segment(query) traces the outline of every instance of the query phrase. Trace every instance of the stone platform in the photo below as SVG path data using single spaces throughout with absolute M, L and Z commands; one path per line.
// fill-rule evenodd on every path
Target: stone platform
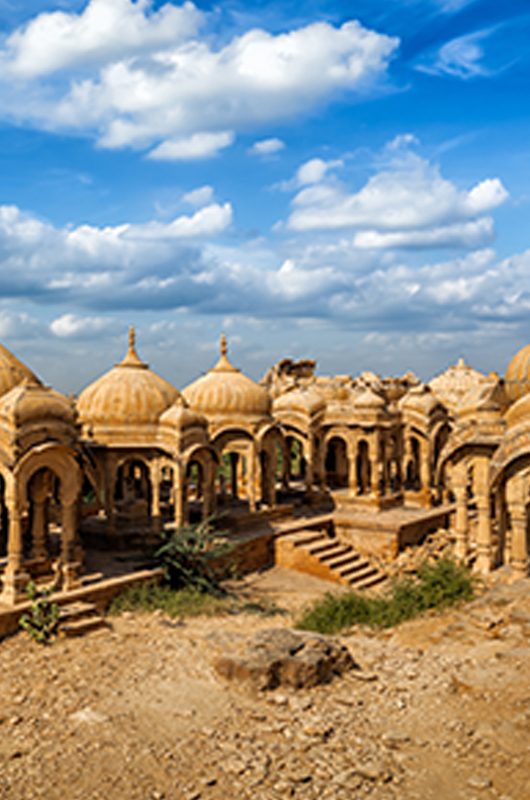
M 405 506 L 375 511 L 366 506 L 358 504 L 354 498 L 343 496 L 338 502 L 333 516 L 335 532 L 337 538 L 353 547 L 361 553 L 386 558 L 395 558 L 404 546 L 417 544 L 429 533 L 449 526 L 449 519 L 455 508 L 454 504 L 425 509 Z

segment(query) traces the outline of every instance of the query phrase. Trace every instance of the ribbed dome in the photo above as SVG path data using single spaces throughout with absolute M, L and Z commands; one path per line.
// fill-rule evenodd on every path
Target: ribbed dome
M 32 371 L 21 362 L 8 350 L 4 346 L 0 344 L 0 396 L 6 393 L 25 379 L 36 380 L 36 377 Z
M 180 430 L 186 428 L 194 427 L 198 426 L 203 427 L 207 427 L 207 421 L 203 416 L 190 409 L 183 396 L 179 395 L 175 401 L 161 416 L 159 421 L 160 425 Z
M 78 397 L 77 408 L 81 422 L 85 425 L 121 425 L 125 424 L 134 425 L 156 424 L 161 414 L 180 396 L 176 388 L 148 368 L 148 365 L 142 362 L 136 353 L 134 328 L 129 330 L 129 348 L 125 358 L 108 372 L 87 387 Z
M 425 416 L 429 416 L 436 408 L 440 406 L 440 402 L 434 394 L 428 385 L 421 385 L 411 388 L 401 399 L 399 403 L 399 408 L 404 411 L 410 411 L 419 413 Z
M 291 411 L 304 414 L 308 416 L 313 416 L 326 409 L 326 401 L 320 393 L 311 388 L 302 388 L 298 387 L 281 395 L 273 401 L 273 412 L 287 412 Z
M 231 364 L 227 357 L 227 347 L 226 338 L 221 336 L 221 356 L 217 364 L 204 375 L 184 389 L 182 393 L 191 408 L 208 416 L 218 417 L 236 415 L 259 417 L 269 414 L 271 401 L 267 390 L 243 374 Z
M 507 368 L 505 376 L 505 391 L 510 401 L 514 402 L 530 391 L 530 344 L 522 348 L 515 354 Z
M 72 402 L 65 396 L 54 390 L 43 385 L 35 378 L 27 379 L 4 395 L 0 401 L 0 420 L 15 428 L 34 422 L 42 422 L 51 419 L 69 424 L 75 424 L 75 413 Z

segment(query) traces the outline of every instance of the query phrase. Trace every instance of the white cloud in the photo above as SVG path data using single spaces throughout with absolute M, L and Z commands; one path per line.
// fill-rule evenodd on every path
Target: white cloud
M 53 320 L 49 326 L 52 333 L 56 336 L 62 338 L 82 338 L 94 335 L 102 332 L 112 326 L 112 321 L 102 317 L 81 317 L 71 313 L 67 313 Z
M 298 186 L 308 185 L 318 183 L 333 169 L 342 166 L 343 162 L 340 160 L 325 161 L 319 158 L 314 158 L 301 165 L 297 171 L 295 180 Z
M 296 118 L 342 92 L 365 92 L 384 72 L 400 41 L 367 29 L 353 20 L 337 27 L 321 22 L 276 35 L 255 28 L 216 48 L 213 37 L 180 39 L 182 32 L 196 25 L 198 12 L 190 5 L 179 8 L 167 4 L 155 13 L 149 0 L 136 4 L 121 0 L 114 0 L 114 12 L 123 16 L 123 26 L 114 25 L 110 33 L 100 31 L 101 23 L 92 21 L 104 0 L 94 1 L 81 15 L 42 15 L 11 35 L 1 55 L 3 74 L 8 80 L 0 81 L 0 100 L 6 117 L 54 131 L 75 131 L 93 134 L 103 147 L 154 147 L 151 157 L 170 158 L 199 157 L 221 149 L 193 136 L 229 136 L 228 132 L 268 125 L 277 119 Z M 15 73 L 27 76 L 22 89 L 12 77 Z M 64 22 L 68 44 L 56 33 Z M 131 26 L 135 32 L 141 29 L 146 35 L 128 32 Z M 86 20 L 90 8 L 92 23 Z
M 218 155 L 220 151 L 233 143 L 235 137 L 233 132 L 229 131 L 210 133 L 206 132 L 196 133 L 187 138 L 166 140 L 149 152 L 148 158 L 156 160 L 198 160 Z
M 183 202 L 194 207 L 199 208 L 209 204 L 214 201 L 214 188 L 206 184 L 205 186 L 199 187 L 184 194 L 182 198 Z
M 287 227 L 297 232 L 356 230 L 355 241 L 359 247 L 440 247 L 449 246 L 478 247 L 491 240 L 494 234 L 493 221 L 483 215 L 505 202 L 509 195 L 499 178 L 483 180 L 468 190 L 463 190 L 442 176 L 438 166 L 405 149 L 408 144 L 414 144 L 416 140 L 402 137 L 394 140 L 384 151 L 393 157 L 356 192 L 352 192 L 335 178 L 325 179 L 329 167 L 319 159 L 314 159 L 300 168 L 297 182 L 313 183 L 303 188 L 294 198 Z
M 429 74 L 446 75 L 467 80 L 471 78 L 484 77 L 492 74 L 483 63 L 484 51 L 479 43 L 489 35 L 491 31 L 487 30 L 477 32 L 453 39 L 443 45 L 432 63 L 418 65 L 418 69 Z
M 41 77 L 67 68 L 132 56 L 156 48 L 169 46 L 195 35 L 203 19 L 202 13 L 189 1 L 178 8 L 168 2 L 154 12 L 152 0 L 91 0 L 80 14 L 59 11 L 42 13 L 8 36 L 2 56 L 3 66 L 11 75 L 27 78 Z
M 253 155 L 264 156 L 274 155 L 285 148 L 285 143 L 281 140 L 277 138 L 269 138 L 264 140 L 256 141 L 249 149 L 249 153 Z

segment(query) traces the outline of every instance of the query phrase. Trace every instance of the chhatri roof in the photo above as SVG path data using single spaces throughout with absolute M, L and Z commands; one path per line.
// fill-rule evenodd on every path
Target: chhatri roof
M 455 411 L 463 405 L 467 405 L 467 398 L 470 393 L 475 393 L 480 385 L 484 384 L 488 380 L 486 376 L 465 363 L 464 359 L 460 358 L 456 365 L 451 366 L 444 372 L 434 377 L 429 383 L 430 388 L 439 400 L 451 411 Z
M 519 350 L 513 357 L 508 366 L 505 376 L 505 390 L 509 400 L 513 402 L 522 397 L 530 391 L 530 344 Z
M 227 354 L 228 349 L 226 338 L 223 334 L 220 341 L 220 358 L 214 367 L 183 390 L 182 394 L 192 410 L 202 413 L 209 419 L 229 417 L 255 420 L 269 415 L 271 402 L 268 391 L 248 377 L 230 363 Z
M 71 425 L 75 424 L 75 411 L 72 402 L 64 395 L 42 384 L 36 377 L 24 379 L 20 384 L 9 391 L 0 400 L 0 425 L 7 425 L 12 428 L 19 428 L 27 424 L 44 422 L 50 420 L 59 421 Z
M 33 372 L 10 352 L 7 348 L 0 344 L 0 396 L 5 394 L 20 383 L 25 379 L 32 380 L 37 380 Z
M 178 390 L 150 369 L 147 364 L 141 361 L 135 349 L 135 332 L 132 326 L 129 331 L 129 347 L 124 359 L 82 391 L 77 402 L 77 408 L 81 422 L 85 425 L 143 425 L 156 424 L 160 416 L 179 396 Z

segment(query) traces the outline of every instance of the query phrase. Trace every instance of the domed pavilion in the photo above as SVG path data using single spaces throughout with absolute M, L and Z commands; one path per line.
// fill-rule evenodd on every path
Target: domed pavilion
M 226 337 L 222 334 L 220 342 L 220 358 L 214 367 L 183 390 L 182 394 L 192 410 L 203 415 L 207 419 L 210 439 L 223 466 L 218 477 L 218 492 L 224 499 L 227 489 L 233 500 L 246 497 L 251 511 L 255 510 L 258 501 L 271 505 L 275 503 L 276 445 L 282 439 L 271 415 L 271 399 L 267 390 L 245 375 L 230 362 Z

